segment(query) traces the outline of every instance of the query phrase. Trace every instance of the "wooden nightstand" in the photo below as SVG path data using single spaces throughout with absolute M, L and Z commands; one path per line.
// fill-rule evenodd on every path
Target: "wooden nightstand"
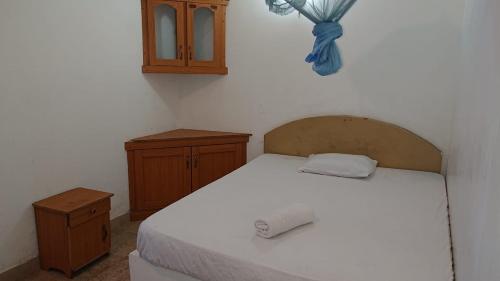
M 251 134 L 182 129 L 179 129 L 158 134 L 134 139 L 125 144 L 128 157 L 130 205 L 131 209 L 130 215 L 131 220 L 141 220 L 212 182 L 239 168 L 246 163 L 247 153 L 247 143 Z
M 70 279 L 75 271 L 109 252 L 111 243 L 110 238 L 110 198 L 114 194 L 83 188 L 77 188 L 34 203 L 37 229 L 40 265 L 43 270 L 55 269 L 63 271 Z

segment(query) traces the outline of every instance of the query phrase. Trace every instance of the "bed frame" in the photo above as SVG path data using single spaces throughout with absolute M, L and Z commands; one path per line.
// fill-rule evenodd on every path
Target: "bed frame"
M 413 133 L 395 125 L 367 118 L 348 116 L 325 116 L 297 120 L 279 127 L 266 134 L 264 138 L 264 153 L 270 153 L 299 156 L 306 156 L 319 153 L 345 153 L 366 155 L 378 161 L 380 167 L 416 170 L 440 173 L 441 169 L 442 157 L 441 151 L 429 142 Z M 129 255 L 131 281 L 201 281 L 184 274 L 153 265 L 140 257 L 136 250 Z
M 341 153 L 365 155 L 378 161 L 380 167 L 414 170 L 441 173 L 442 155 L 440 150 L 428 141 L 409 131 L 395 125 L 367 118 L 348 116 L 322 116 L 302 119 L 288 123 L 273 130 L 266 134 L 264 138 L 264 152 L 307 157 L 311 154 L 326 153 Z

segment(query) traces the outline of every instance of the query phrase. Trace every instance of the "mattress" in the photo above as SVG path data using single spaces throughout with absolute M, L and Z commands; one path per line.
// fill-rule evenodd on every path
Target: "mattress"
M 160 266 L 155 266 L 150 263 L 139 256 L 137 249 L 129 254 L 129 258 L 130 280 L 133 281 L 200 281 L 200 280 L 176 271 L 170 270 Z
M 446 190 L 444 178 L 440 174 L 393 169 L 379 168 L 368 179 L 352 179 L 301 173 L 296 172 L 306 158 L 278 155 L 264 154 L 236 171 L 175 203 L 148 218 L 140 226 L 137 246 L 141 257 L 154 265 L 179 272 L 204 281 L 303 281 L 448 281 L 453 279 L 451 260 Z M 313 208 L 316 216 L 315 222 L 270 239 L 255 236 L 254 220 L 275 210 L 294 203 L 305 203 Z

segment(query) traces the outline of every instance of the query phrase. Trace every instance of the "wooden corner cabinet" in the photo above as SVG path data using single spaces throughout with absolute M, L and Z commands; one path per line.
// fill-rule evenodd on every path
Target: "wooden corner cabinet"
M 148 73 L 212 74 L 227 74 L 228 70 L 226 66 L 225 53 L 225 28 L 226 8 L 229 0 L 142 0 L 143 36 L 143 72 Z
M 135 139 L 125 143 L 128 159 L 130 204 L 131 208 L 130 216 L 132 220 L 141 220 L 172 203 L 233 171 L 246 163 L 246 147 L 250 134 L 220 132 L 182 129 L 178 129 L 159 134 Z
M 109 253 L 111 244 L 110 234 L 110 198 L 114 194 L 83 188 L 77 188 L 34 203 L 39 252 L 40 266 L 43 270 L 55 269 L 63 271 L 70 279 L 74 272 L 105 254 Z

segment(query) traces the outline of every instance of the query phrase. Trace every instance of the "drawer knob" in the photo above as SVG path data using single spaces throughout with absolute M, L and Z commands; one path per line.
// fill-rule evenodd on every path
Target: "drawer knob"
M 91 209 L 91 215 L 92 215 L 96 214 L 97 210 L 94 208 L 95 209 Z

